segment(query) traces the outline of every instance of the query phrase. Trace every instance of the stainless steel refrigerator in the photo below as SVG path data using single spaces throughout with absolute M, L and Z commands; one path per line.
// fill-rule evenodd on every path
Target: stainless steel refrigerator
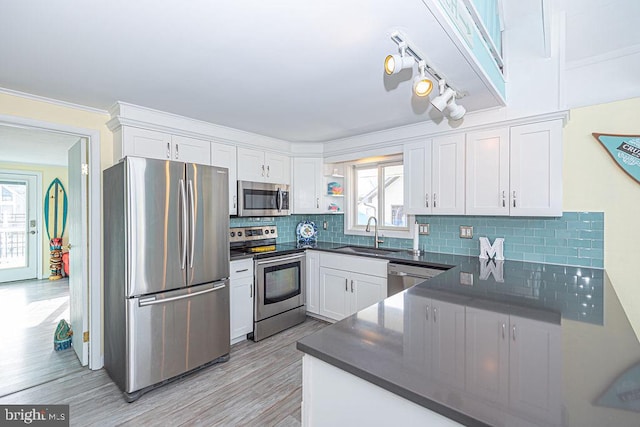
M 128 157 L 103 172 L 105 368 L 114 381 L 123 391 L 127 400 L 132 402 L 149 389 L 192 370 L 212 363 L 228 360 L 230 347 L 229 306 L 229 250 L 228 169 L 178 162 Z

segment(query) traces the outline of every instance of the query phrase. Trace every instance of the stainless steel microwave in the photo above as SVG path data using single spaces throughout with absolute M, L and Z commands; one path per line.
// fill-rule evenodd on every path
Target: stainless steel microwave
M 238 217 L 245 217 L 268 216 L 283 216 L 290 215 L 290 198 L 289 185 L 243 181 L 238 181 Z

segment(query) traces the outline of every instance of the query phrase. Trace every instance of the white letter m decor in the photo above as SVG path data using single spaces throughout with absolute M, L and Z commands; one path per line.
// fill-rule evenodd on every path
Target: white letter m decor
M 504 238 L 496 238 L 493 244 L 491 245 L 487 237 L 479 237 L 480 247 L 480 252 L 479 259 L 487 259 L 504 260 L 503 250 L 504 242 Z

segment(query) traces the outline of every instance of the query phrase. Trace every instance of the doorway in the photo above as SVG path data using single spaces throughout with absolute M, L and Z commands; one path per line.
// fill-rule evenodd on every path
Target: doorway
M 100 290 L 100 249 L 101 245 L 100 220 L 100 167 L 99 163 L 100 143 L 99 132 L 95 130 L 78 128 L 17 117 L 0 115 L 0 137 L 3 129 L 9 129 L 13 132 L 24 131 L 46 135 L 55 140 L 65 139 L 70 143 L 57 151 L 67 162 L 67 149 L 72 142 L 84 141 L 88 148 L 85 164 L 81 165 L 84 175 L 86 192 L 99 195 L 92 198 L 85 198 L 84 238 L 78 240 L 86 243 L 84 261 L 86 277 L 80 282 L 83 287 L 80 306 L 83 312 L 79 314 L 79 325 L 74 341 L 80 344 L 85 350 L 79 355 L 91 370 L 102 368 Z M 13 282 L 13 291 L 33 306 L 41 308 L 40 323 L 54 321 L 64 318 L 69 320 L 69 282 L 67 278 L 53 282 L 46 280 L 49 273 L 43 265 L 49 261 L 48 243 L 41 220 L 38 225 L 38 233 L 45 235 L 41 240 L 45 248 L 38 268 L 40 275 L 45 280 L 26 282 Z M 30 146 L 28 158 L 8 161 L 18 165 L 34 161 L 33 154 L 43 151 L 46 146 L 40 140 L 40 145 Z M 29 291 L 34 291 L 39 287 L 49 293 L 51 297 L 47 303 L 37 296 L 29 295 L 23 288 L 29 282 Z M 43 351 L 53 355 L 53 336 L 54 328 L 45 334 L 46 347 Z M 74 365 L 68 365 L 67 369 L 76 365 L 80 370 L 80 362 L 71 348 L 67 354 L 73 356 Z M 65 292 L 52 295 L 53 289 L 58 291 L 66 289 L 66 303 L 63 299 Z M 7 159 L 5 147 L 0 147 L 3 153 L 0 163 Z M 34 321 L 24 321 L 24 325 L 34 326 Z M 50 180 L 45 177 L 42 184 L 46 187 Z M 69 270 L 73 270 L 73 266 L 69 266 Z M 23 287 L 22 291 L 18 291 L 19 287 Z M 57 371 L 64 372 L 64 368 Z M 79 244 L 78 255 L 81 247 Z M 41 204 L 39 211 L 43 209 Z

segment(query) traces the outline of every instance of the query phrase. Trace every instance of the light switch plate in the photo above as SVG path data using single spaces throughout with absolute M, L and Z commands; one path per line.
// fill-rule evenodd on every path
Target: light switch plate
M 460 226 L 460 232 L 459 236 L 460 238 L 471 239 L 473 236 L 473 227 L 471 226 Z
M 430 231 L 430 228 L 428 223 L 424 224 L 418 224 L 419 234 L 422 235 L 429 235 Z

